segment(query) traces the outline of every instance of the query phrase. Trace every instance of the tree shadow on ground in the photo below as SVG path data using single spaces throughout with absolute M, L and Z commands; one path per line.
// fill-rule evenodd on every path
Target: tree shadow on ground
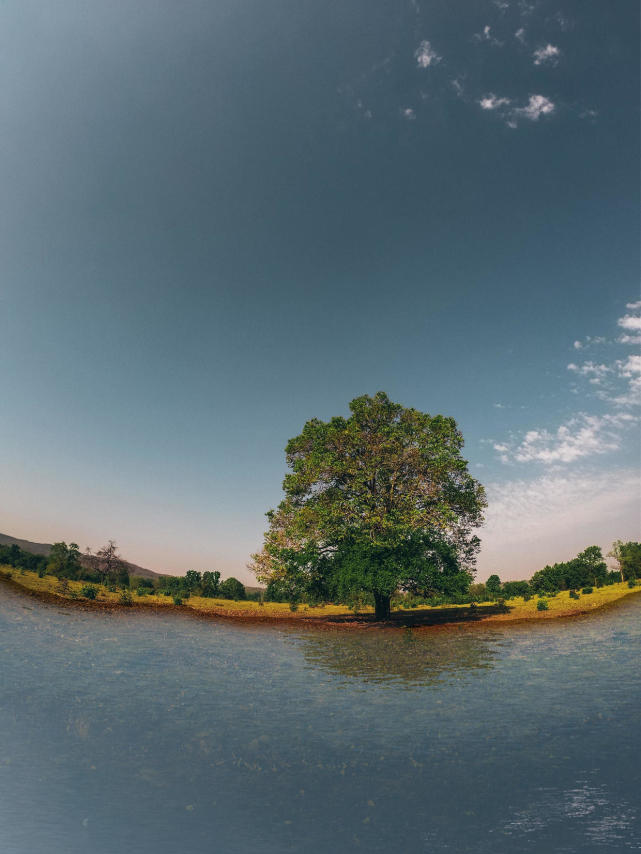
M 505 604 L 493 603 L 493 604 L 462 607 L 438 608 L 427 610 L 419 609 L 415 610 L 405 609 L 393 610 L 388 621 L 378 622 L 373 614 L 338 615 L 324 618 L 326 622 L 338 624 L 359 623 L 369 623 L 384 626 L 413 627 L 428 626 L 457 623 L 477 622 L 488 616 L 508 613 L 513 609 Z

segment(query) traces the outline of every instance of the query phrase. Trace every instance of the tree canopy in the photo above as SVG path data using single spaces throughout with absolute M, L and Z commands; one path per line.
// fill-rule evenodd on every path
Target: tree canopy
M 286 459 L 290 470 L 283 483 L 285 497 L 277 509 L 268 512 L 269 525 L 262 552 L 253 556 L 252 568 L 260 582 L 284 584 L 292 594 L 327 596 L 365 593 L 373 596 L 378 619 L 389 616 L 390 596 L 397 591 L 467 590 L 480 541 L 471 531 L 481 523 L 486 500 L 483 488 L 469 473 L 461 451 L 464 441 L 453 418 L 432 415 L 392 402 L 384 392 L 355 398 L 350 404 L 350 417 L 336 417 L 327 422 L 314 418 L 306 423 L 301 434 L 287 442 Z

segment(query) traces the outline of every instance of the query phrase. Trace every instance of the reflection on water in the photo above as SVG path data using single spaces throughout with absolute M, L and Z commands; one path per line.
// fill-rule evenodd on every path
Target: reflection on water
M 563 624 L 428 631 L 309 631 L 243 627 L 173 615 L 88 613 L 29 601 L 0 584 L 0 853 L 5 854 L 210 854 L 264 854 L 407 850 L 485 854 L 628 851 L 641 848 L 639 801 L 641 758 L 638 713 L 641 703 L 641 597 L 605 614 Z
M 366 682 L 395 688 L 403 687 L 436 685 L 460 678 L 470 671 L 491 669 L 502 634 L 489 632 L 482 634 L 464 629 L 436 632 L 402 630 L 306 633 L 300 637 L 302 652 L 311 668 L 320 668 L 330 673 L 361 679 Z

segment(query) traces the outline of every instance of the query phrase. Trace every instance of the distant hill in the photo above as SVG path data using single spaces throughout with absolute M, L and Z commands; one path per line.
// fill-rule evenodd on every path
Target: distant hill
M 0 533 L 0 545 L 11 545 L 15 544 L 25 551 L 36 554 L 48 556 L 51 550 L 52 544 L 31 542 Z M 162 574 L 151 570 L 135 565 L 127 561 L 124 561 L 130 575 L 152 578 L 157 577 Z

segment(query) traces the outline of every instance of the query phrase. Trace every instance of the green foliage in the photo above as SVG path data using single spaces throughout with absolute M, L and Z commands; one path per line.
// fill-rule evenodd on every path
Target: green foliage
M 183 605 L 183 600 L 179 595 L 178 597 L 177 595 L 173 597 L 173 604 L 179 606 Z
M 220 583 L 220 571 L 205 571 L 202 576 L 201 595 L 205 597 L 214 598 L 219 595 Z
M 530 598 L 531 592 L 529 583 L 526 581 L 505 581 L 502 586 L 502 594 L 507 599 L 518 597 L 526 597 Z
M 80 591 L 81 596 L 91 600 L 95 600 L 97 596 L 98 590 L 95 586 L 91 585 L 84 585 Z
M 202 576 L 200 572 L 193 570 L 188 570 L 185 575 L 184 582 L 186 589 L 193 593 L 200 588 L 202 581 Z
M 537 610 L 540 611 L 545 611 L 549 610 L 548 602 L 544 599 L 539 599 L 537 602 Z
M 131 595 L 128 590 L 123 590 L 120 595 L 118 600 L 121 605 L 130 606 L 134 603 Z
M 600 580 L 604 583 L 608 576 L 607 568 L 599 546 L 589 546 L 575 558 L 570 561 L 547 566 L 535 573 L 529 583 L 534 592 L 553 592 L 566 589 L 573 589 L 595 584 Z
M 82 577 L 82 568 L 79 548 L 76 543 L 70 543 L 68 546 L 64 541 L 53 543 L 46 568 L 49 573 L 58 577 L 65 577 L 71 579 L 78 579 Z
M 489 576 L 486 582 L 486 587 L 487 591 L 490 596 L 498 596 L 501 591 L 501 582 L 499 576 L 496 574 L 494 574 Z
M 590 585 L 586 587 L 582 588 L 581 593 L 584 595 L 588 595 L 593 593 L 593 589 Z
M 574 590 L 570 590 L 569 597 L 575 600 L 576 600 L 580 599 L 580 595 Z
M 641 543 L 632 541 L 624 542 L 617 540 L 614 544 L 610 554 L 615 557 L 619 565 L 620 581 L 641 578 Z
M 260 582 L 285 581 L 288 589 L 345 599 L 361 592 L 373 595 L 378 618 L 388 616 L 391 596 L 398 590 L 426 595 L 436 592 L 467 593 L 479 542 L 470 532 L 481 522 L 486 503 L 483 488 L 471 477 L 461 453 L 463 441 L 454 419 L 427 414 L 395 404 L 381 391 L 373 397 L 365 395 L 350 402 L 350 418 L 334 417 L 328 423 L 313 418 L 285 448 L 290 471 L 283 484 L 285 498 L 276 510 L 267 513 L 270 523 L 262 553 L 253 556 L 252 568 Z
M 246 593 L 244 585 L 234 577 L 227 578 L 220 584 L 219 593 L 220 597 L 222 598 L 234 600 L 244 600 L 246 597 Z
M 57 592 L 63 595 L 67 595 L 69 591 L 69 583 L 68 579 L 63 577 L 58 582 L 56 586 Z

